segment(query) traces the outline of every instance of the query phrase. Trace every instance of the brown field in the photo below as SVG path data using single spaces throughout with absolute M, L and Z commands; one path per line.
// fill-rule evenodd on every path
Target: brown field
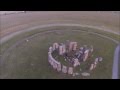
M 74 11 L 75 12 L 71 11 L 69 12 L 63 11 L 57 12 L 59 11 L 43 11 L 37 12 L 33 11 L 35 12 L 20 13 L 16 14 L 4 15 L 1 16 L 1 22 L 0 29 L 1 27 L 0 35 L 1 35 L 0 37 L 3 37 L 16 31 L 21 30 L 35 26 L 46 24 L 63 23 L 70 23 L 83 24 L 87 25 L 96 26 L 103 28 L 112 30 L 119 33 L 119 23 L 120 25 L 119 21 L 120 17 L 119 18 L 119 13 L 108 12 L 104 12 L 88 11 L 90 12 L 86 11 L 76 11 L 78 12 Z

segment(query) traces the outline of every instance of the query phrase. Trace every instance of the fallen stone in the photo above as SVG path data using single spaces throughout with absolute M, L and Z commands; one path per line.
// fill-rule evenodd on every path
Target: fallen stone
M 79 75 L 79 73 L 75 73 L 75 75 Z
M 26 42 L 30 41 L 28 40 L 27 38 Z
M 75 73 L 73 73 L 73 76 L 75 76 Z
M 103 59 L 102 57 L 99 57 L 99 58 L 100 63 Z
M 82 71 L 81 67 L 80 70 L 81 71 Z
M 83 76 L 90 76 L 90 73 L 84 72 L 80 74 Z

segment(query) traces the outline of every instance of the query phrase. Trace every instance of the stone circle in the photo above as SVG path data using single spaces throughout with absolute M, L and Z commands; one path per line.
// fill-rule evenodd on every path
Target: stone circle
M 90 76 L 90 73 L 84 71 L 82 70 L 80 66 L 82 62 L 85 62 L 89 60 L 87 59 L 93 56 L 93 52 L 94 50 L 92 44 L 88 49 L 87 45 L 81 46 L 83 47 L 78 47 L 78 43 L 74 41 L 70 41 L 68 40 L 64 43 L 58 43 L 56 42 L 52 44 L 53 45 L 49 47 L 48 54 L 48 61 L 53 68 L 54 69 L 59 72 L 61 72 L 65 74 L 68 74 L 73 76 L 80 75 L 80 74 L 79 72 L 74 71 L 76 67 L 80 67 L 79 70 L 80 71 L 82 71 L 84 72 L 81 72 L 81 75 L 84 76 Z M 96 58 L 95 58 L 94 62 L 90 64 L 89 70 L 88 70 L 89 72 L 94 70 L 97 66 L 97 64 L 103 60 L 103 58 L 102 57 L 98 57 Z M 63 63 L 58 60 L 57 61 L 57 57 L 59 57 L 59 56 L 63 57 L 65 62 L 69 62 L 72 66 L 67 66 L 63 64 Z M 58 56 L 54 57 L 53 56 L 54 51 Z

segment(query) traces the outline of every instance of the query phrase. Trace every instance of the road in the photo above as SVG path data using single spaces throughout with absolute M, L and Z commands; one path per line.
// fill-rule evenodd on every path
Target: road
M 116 79 L 120 78 L 119 76 L 118 78 L 119 74 L 118 76 L 119 72 L 119 66 L 120 58 L 119 59 L 120 52 L 120 45 L 118 45 L 115 50 L 114 55 L 113 70 L 112 71 L 112 79 Z

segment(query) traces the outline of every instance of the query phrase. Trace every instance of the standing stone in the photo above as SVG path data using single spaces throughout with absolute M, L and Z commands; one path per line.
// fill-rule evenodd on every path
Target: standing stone
M 99 63 L 95 61 L 94 64 L 97 65 Z
M 50 64 L 52 64 L 52 60 L 51 62 L 52 58 L 51 52 L 48 52 L 48 60 Z
M 69 52 L 73 50 L 76 50 L 77 48 L 77 42 L 70 42 L 69 45 Z
M 94 64 L 98 64 L 99 58 L 96 58 L 94 62 Z
M 94 64 L 91 64 L 90 69 L 90 71 L 94 69 Z
M 70 42 L 69 45 L 69 52 L 72 51 L 73 47 L 73 42 Z
M 57 67 L 57 71 L 60 72 L 61 70 L 61 64 L 58 64 Z
M 48 53 L 49 57 L 51 54 L 50 50 Z
M 67 67 L 63 65 L 62 70 L 63 73 L 67 73 Z
M 48 52 L 48 60 L 49 62 L 50 58 L 49 55 L 50 57 L 49 53 L 51 52 Z
M 64 43 L 62 46 L 62 53 L 63 55 L 66 51 L 66 48 Z
M 61 44 L 59 47 L 59 55 L 62 55 L 63 53 L 63 46 Z
M 58 43 L 53 43 L 53 51 L 57 49 L 58 49 L 59 46 Z
M 70 67 L 68 69 L 68 74 L 73 74 L 73 69 L 74 68 Z
M 99 60 L 99 58 L 96 58 L 95 61 L 98 62 Z
M 77 48 L 77 42 L 74 42 L 73 45 L 73 50 L 75 51 Z
M 50 65 L 52 66 L 53 65 L 53 61 L 51 59 L 50 61 Z
M 102 57 L 99 57 L 99 58 L 100 63 L 103 59 Z
M 54 61 L 53 63 L 53 68 L 56 69 L 57 69 L 57 65 Z
M 51 46 L 49 48 L 49 52 L 53 52 L 51 51 L 53 50 Z
M 48 54 L 48 62 L 51 63 L 51 60 Z
M 59 44 L 57 43 L 55 43 L 55 48 L 58 49 L 59 48 Z
M 83 61 L 86 61 L 88 57 L 89 53 L 89 50 L 85 50 L 84 55 Z
M 67 51 L 69 48 L 70 41 L 68 39 L 65 44 L 66 48 Z
M 51 59 L 50 63 L 51 61 L 50 65 L 51 64 L 52 67 L 54 63 Z
M 95 65 L 92 67 L 96 68 L 97 64 L 93 64 Z
M 80 47 L 79 50 L 81 51 L 85 48 L 82 47 Z
M 92 54 L 93 50 L 93 46 L 91 46 L 90 51 Z
M 59 47 L 59 55 L 63 55 L 66 51 L 66 49 L 65 44 L 61 44 Z

